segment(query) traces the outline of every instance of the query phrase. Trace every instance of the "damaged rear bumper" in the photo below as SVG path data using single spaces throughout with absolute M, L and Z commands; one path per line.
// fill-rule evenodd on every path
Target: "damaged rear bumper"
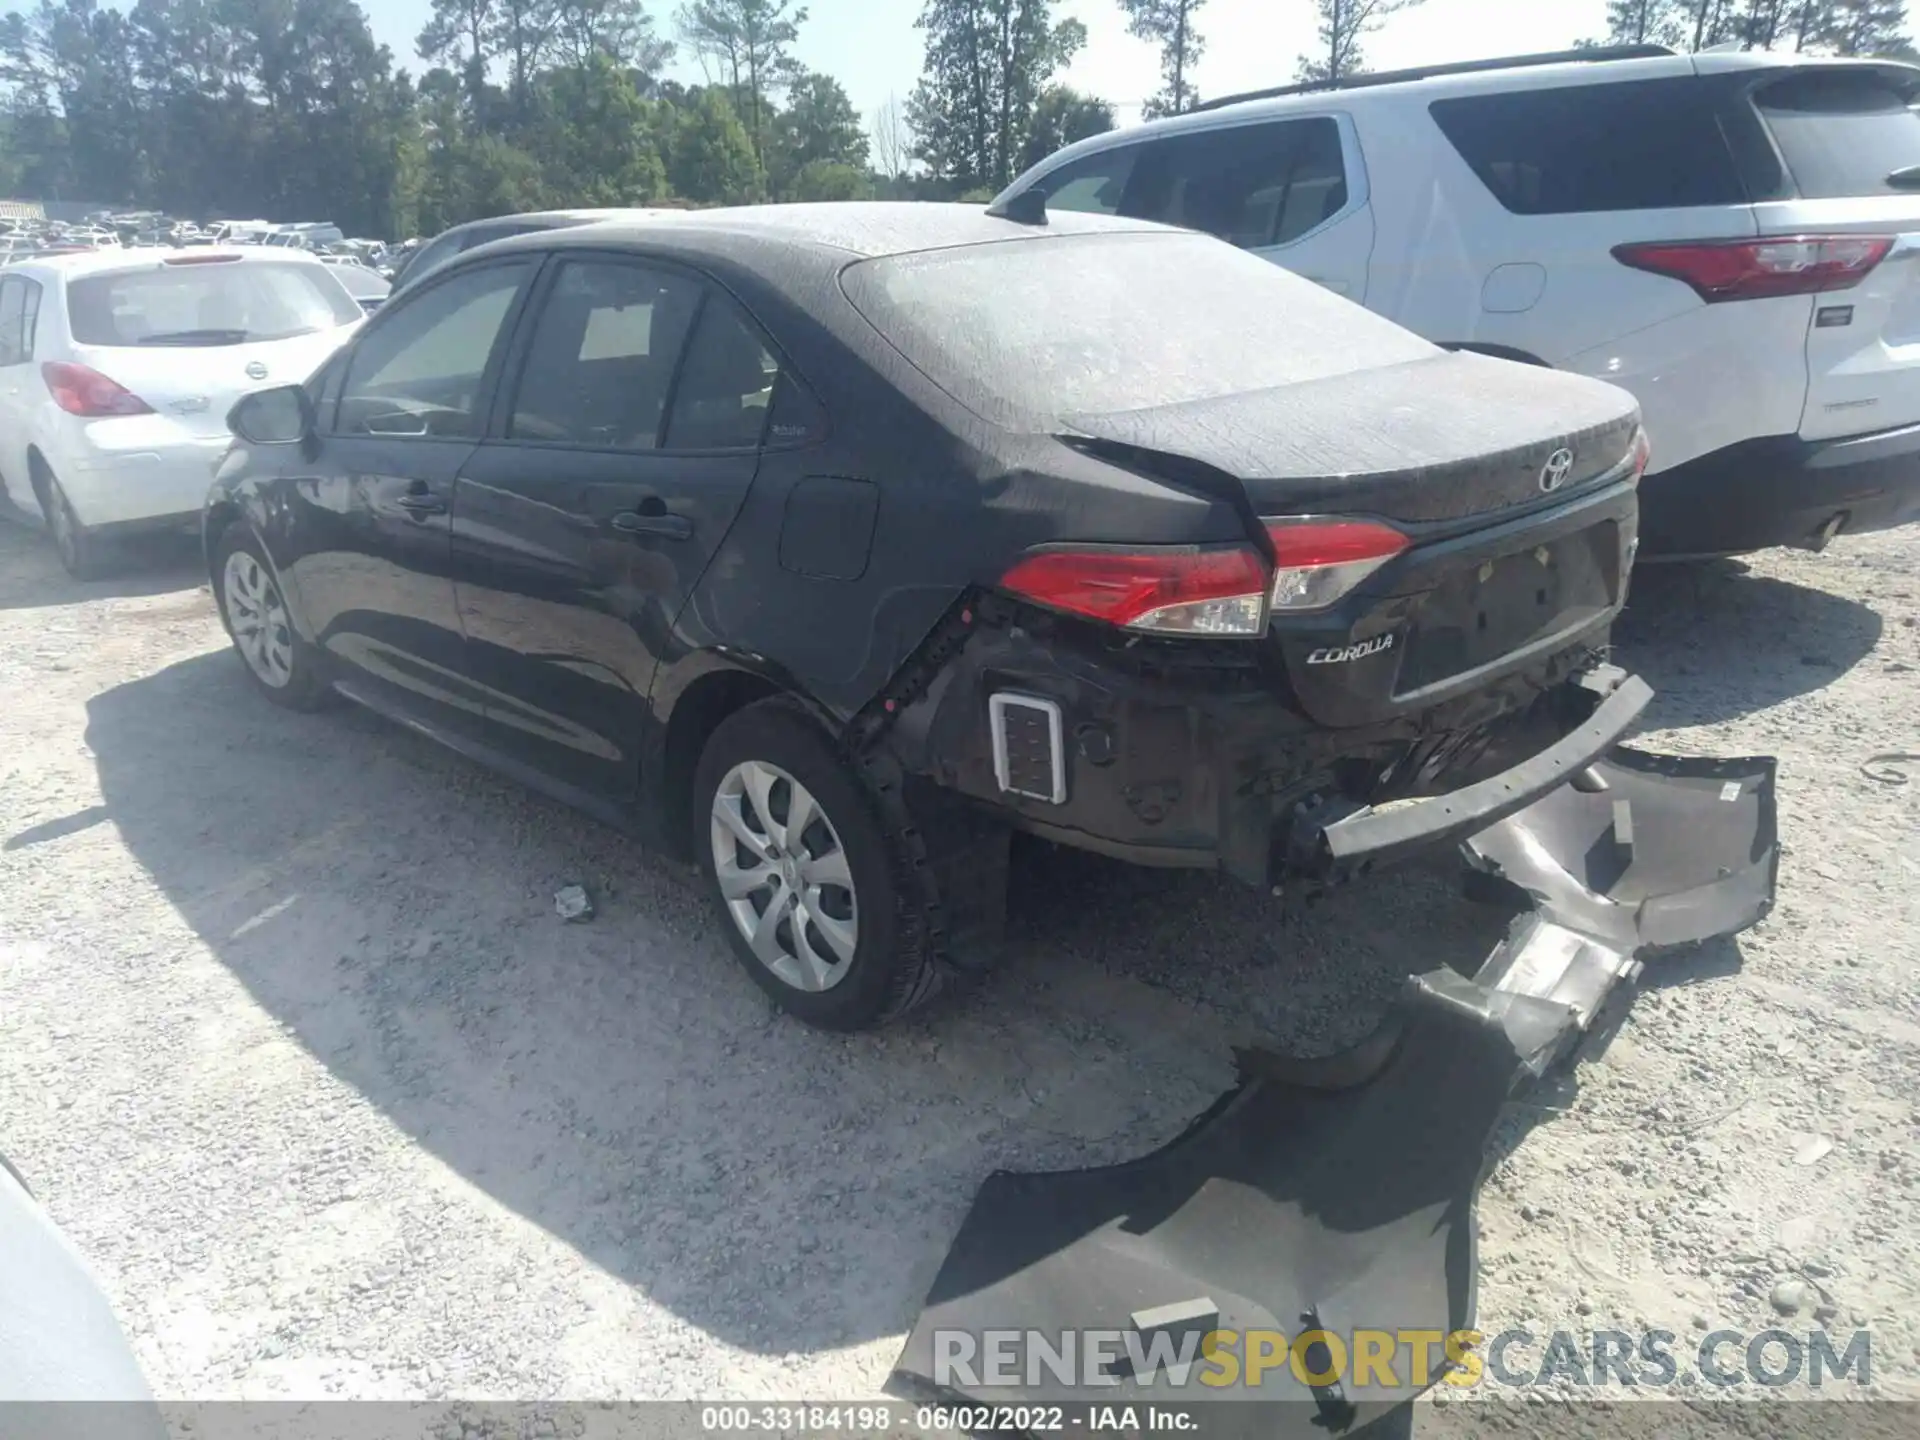
M 1571 1050 L 1615 988 L 1636 980 L 1646 951 L 1738 932 L 1767 914 L 1773 899 L 1778 854 L 1772 759 L 1682 760 L 1617 749 L 1475 831 L 1463 846 L 1469 866 L 1521 890 L 1532 900 L 1471 979 L 1409 946 L 1412 974 L 1386 1023 L 1352 1051 L 1308 1062 L 1243 1051 L 1240 1084 L 1169 1146 L 1127 1165 L 1055 1174 L 996 1173 L 982 1186 L 895 1367 L 894 1389 L 988 1403 L 1244 1402 L 1208 1410 L 1207 1430 L 1320 1437 L 1349 1434 L 1410 1400 L 1451 1366 L 1470 1365 L 1475 1292 L 1473 1211 L 1487 1138 L 1510 1097 Z M 1030 1338 L 1015 1338 L 1014 1384 L 993 1383 L 981 1361 L 995 1332 L 1040 1338 L 1050 1352 L 1101 1331 L 1120 1337 L 1103 1369 L 1029 1362 Z M 1408 836 L 1360 827 L 1389 850 Z M 1355 1366 L 1363 1349 L 1387 1363 Z

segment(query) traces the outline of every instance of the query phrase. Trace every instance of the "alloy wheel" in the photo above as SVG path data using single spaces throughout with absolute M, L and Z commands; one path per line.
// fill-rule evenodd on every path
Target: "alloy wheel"
M 729 769 L 714 793 L 711 821 L 714 872 L 727 910 L 754 955 L 784 983 L 800 991 L 822 992 L 842 982 L 852 964 L 858 941 L 858 904 L 848 858 L 833 822 L 810 791 L 787 772 L 767 762 L 747 760 Z
M 259 681 L 277 690 L 288 685 L 293 677 L 292 633 L 286 606 L 276 581 L 252 553 L 238 549 L 228 556 L 223 573 L 223 594 L 230 630 L 243 659 Z

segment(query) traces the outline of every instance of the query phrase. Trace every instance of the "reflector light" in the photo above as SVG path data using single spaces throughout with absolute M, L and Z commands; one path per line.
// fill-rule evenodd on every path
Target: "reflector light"
M 1895 237 L 1864 235 L 1800 235 L 1731 241 L 1641 243 L 1616 246 L 1611 253 L 1626 266 L 1685 282 L 1708 303 L 1830 292 L 1857 285 L 1888 255 Z
M 1002 588 L 1038 604 L 1136 631 L 1199 636 L 1257 636 L 1265 632 L 1268 571 L 1263 559 L 1248 545 L 1209 549 L 1167 546 L 1126 549 L 1075 548 L 1040 551 L 1020 559 L 1002 578 Z
M 101 418 L 154 413 L 147 403 L 108 377 L 85 365 L 67 362 L 46 362 L 41 367 L 42 375 L 55 401 L 64 412 L 84 418 Z
M 1356 520 L 1270 519 L 1264 523 L 1274 549 L 1276 566 L 1270 596 L 1272 609 L 1293 612 L 1317 610 L 1335 602 L 1409 546 L 1408 536 L 1384 524 Z

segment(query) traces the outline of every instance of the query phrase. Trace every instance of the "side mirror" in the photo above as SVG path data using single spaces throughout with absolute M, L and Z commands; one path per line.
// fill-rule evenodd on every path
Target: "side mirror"
M 309 438 L 314 430 L 316 417 L 312 399 L 303 385 L 284 385 L 248 394 L 234 405 L 227 417 L 228 428 L 236 435 L 249 443 L 265 445 L 298 444 Z

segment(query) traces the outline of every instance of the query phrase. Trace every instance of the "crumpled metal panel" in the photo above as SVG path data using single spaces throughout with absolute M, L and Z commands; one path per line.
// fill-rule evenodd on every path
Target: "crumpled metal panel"
M 1614 988 L 1638 975 L 1641 952 L 1743 930 L 1771 908 L 1778 856 L 1772 759 L 1682 760 L 1617 749 L 1574 782 L 1475 836 L 1464 846 L 1469 864 L 1518 886 L 1534 900 L 1471 980 L 1442 965 L 1412 976 L 1384 1025 L 1354 1050 L 1312 1062 L 1243 1051 L 1240 1084 L 1170 1145 L 1126 1165 L 1048 1174 L 995 1173 L 982 1185 L 895 1366 L 894 1389 L 995 1403 L 1223 1401 L 1207 1411 L 1208 1432 L 1322 1439 L 1355 1433 L 1423 1390 L 1400 1353 L 1395 1373 L 1314 1388 L 1282 1360 L 1250 1387 L 1243 1362 L 1233 1383 L 1172 1385 L 1163 1371 L 1136 1375 L 1123 1357 L 1089 1388 L 1083 1361 L 1068 1376 L 1021 1361 L 1014 1385 L 944 1365 L 970 1336 L 980 1357 L 989 1332 L 1131 1332 L 1143 1354 L 1155 1330 L 1381 1331 L 1450 1333 L 1472 1327 L 1475 1295 L 1474 1210 L 1488 1136 L 1512 1094 L 1572 1048 Z

